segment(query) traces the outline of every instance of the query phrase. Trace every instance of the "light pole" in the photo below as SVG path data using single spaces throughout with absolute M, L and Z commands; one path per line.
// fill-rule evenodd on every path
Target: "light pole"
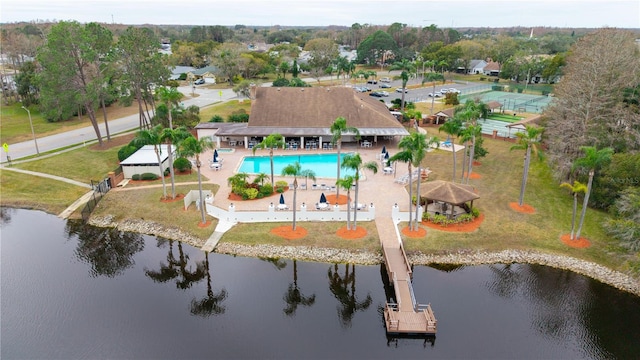
M 34 129 L 30 112 L 31 111 L 24 106 L 22 106 L 22 109 L 26 110 L 28 114 L 31 130 L 33 137 L 34 142 L 37 154 L 38 156 L 39 154 L 39 150 L 35 133 Z

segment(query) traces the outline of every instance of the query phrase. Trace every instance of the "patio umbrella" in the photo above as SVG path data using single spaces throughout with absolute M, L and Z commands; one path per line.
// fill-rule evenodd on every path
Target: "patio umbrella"
M 214 149 L 213 158 L 213 162 L 215 162 L 213 163 L 218 162 L 218 154 L 217 149 Z
M 285 202 L 283 194 L 280 194 L 280 196 L 279 203 L 284 205 L 285 203 Z
M 382 154 L 386 154 L 387 152 L 386 147 L 384 144 L 381 152 Z
M 321 193 L 320 200 L 319 202 L 322 203 L 326 203 L 327 201 L 326 197 L 324 193 Z

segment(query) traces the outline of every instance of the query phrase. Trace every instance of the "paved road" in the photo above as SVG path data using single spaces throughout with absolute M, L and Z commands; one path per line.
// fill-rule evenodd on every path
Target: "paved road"
M 98 139 L 92 126 L 86 127 L 54 135 L 37 138 L 38 147 L 41 153 L 66 147 L 93 141 Z M 202 107 L 221 101 L 227 101 L 238 97 L 231 89 L 224 89 L 220 95 L 221 90 L 196 87 L 195 91 L 196 97 L 191 97 L 193 89 L 187 86 L 178 88 L 181 92 L 190 97 L 181 102 L 186 106 L 196 105 Z M 109 129 L 111 134 L 119 133 L 138 128 L 139 122 L 139 115 L 136 114 L 126 117 L 109 121 Z M 29 140 L 24 142 L 9 144 L 9 155 L 13 161 L 18 159 L 36 154 L 35 144 L 33 140 Z M 7 153 L 2 150 L 0 160 L 4 164 L 7 160 Z M 103 136 L 106 134 L 104 123 L 99 121 L 100 126 L 100 131 Z

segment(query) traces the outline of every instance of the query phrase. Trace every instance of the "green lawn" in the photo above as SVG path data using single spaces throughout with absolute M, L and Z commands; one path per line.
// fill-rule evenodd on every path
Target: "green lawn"
M 241 102 L 234 100 L 205 107 L 200 110 L 200 116 L 201 122 L 207 122 L 215 115 L 221 116 L 224 120 L 226 122 L 229 115 L 238 110 L 243 109 L 248 113 L 250 113 L 251 107 L 251 101 L 247 99 Z
M 2 120 L 0 123 L 0 143 L 6 143 L 10 144 L 18 142 L 27 141 L 33 139 L 27 111 L 23 109 L 21 103 L 0 106 L 0 117 Z M 65 121 L 55 122 L 47 122 L 41 115 L 38 107 L 34 105 L 29 107 L 34 130 L 37 137 L 45 136 L 59 133 L 91 125 L 88 116 L 77 117 L 73 117 Z M 116 104 L 107 108 L 108 119 L 113 120 L 136 113 L 138 108 L 134 106 L 122 107 Z M 103 122 L 102 111 L 98 111 L 99 121 Z

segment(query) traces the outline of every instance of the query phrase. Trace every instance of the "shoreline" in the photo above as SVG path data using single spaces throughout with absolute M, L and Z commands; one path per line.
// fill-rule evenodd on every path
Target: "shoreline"
M 627 274 L 607 268 L 599 264 L 562 255 L 555 255 L 533 251 L 506 249 L 498 252 L 484 252 L 474 251 L 439 254 L 407 254 L 408 261 L 414 265 L 428 266 L 432 264 L 449 264 L 473 266 L 477 265 L 523 263 L 548 266 L 573 272 L 593 279 L 640 297 L 640 282 Z M 252 246 L 231 243 L 222 241 L 212 252 L 221 254 L 237 256 L 271 258 L 282 258 L 316 262 L 333 263 L 348 263 L 358 265 L 378 265 L 383 263 L 383 258 L 380 252 L 352 251 L 333 248 L 320 248 L 301 246 L 279 246 L 267 244 Z M 189 244 L 200 249 L 206 241 L 190 235 L 177 228 L 170 228 L 158 223 L 140 220 L 125 220 L 119 223 L 114 222 L 111 216 L 99 218 L 91 217 L 87 224 L 99 227 L 112 227 L 124 231 L 140 233 L 155 236 L 159 236 Z

